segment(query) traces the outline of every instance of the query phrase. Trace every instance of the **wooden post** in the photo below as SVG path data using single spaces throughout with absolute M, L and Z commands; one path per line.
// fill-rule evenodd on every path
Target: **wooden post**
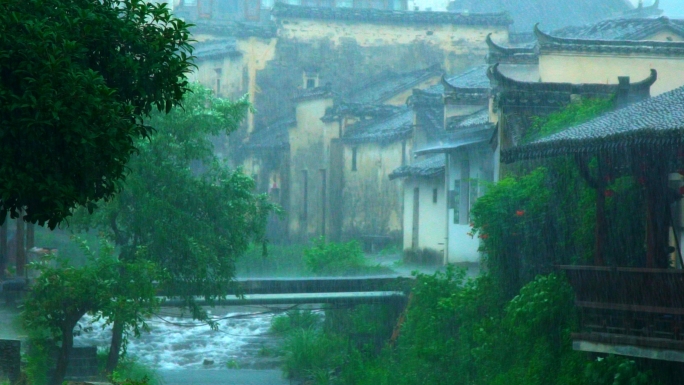
M 604 248 L 604 242 L 606 235 L 605 199 L 605 190 L 603 184 L 599 182 L 599 188 L 597 188 L 596 207 L 596 216 L 595 239 L 594 262 L 595 266 L 602 266 L 606 264 L 603 258 Z
M 26 258 L 25 241 L 25 223 L 23 220 L 23 215 L 16 219 L 17 224 L 15 237 L 16 245 L 16 275 L 19 277 L 24 277 L 25 275 Z
M 3 278 L 5 275 L 5 271 L 9 262 L 8 248 L 7 239 L 7 226 L 8 228 L 7 220 L 7 216 L 5 213 L 5 217 L 2 226 L 0 226 L 0 278 Z
M 26 230 L 26 248 L 27 250 L 31 250 L 35 245 L 35 224 L 31 223 L 27 223 Z

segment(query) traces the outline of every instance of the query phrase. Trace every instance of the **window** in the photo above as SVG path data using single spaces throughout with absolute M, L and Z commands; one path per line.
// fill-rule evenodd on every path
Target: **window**
M 306 81 L 306 89 L 315 88 L 316 84 L 316 80 L 313 78 L 307 78 Z
M 353 148 L 352 149 L 351 170 L 352 171 L 357 171 L 357 148 L 355 147 Z
M 439 189 L 435 188 L 433 190 L 433 203 L 435 203 L 436 204 L 438 200 L 438 190 Z

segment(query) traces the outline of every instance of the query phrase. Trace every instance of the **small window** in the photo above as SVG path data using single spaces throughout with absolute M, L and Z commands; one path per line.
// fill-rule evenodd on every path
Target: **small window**
M 306 83 L 306 88 L 308 89 L 315 88 L 315 83 L 316 83 L 314 78 L 307 78 Z
M 438 190 L 439 189 L 435 188 L 433 190 L 433 203 L 435 203 L 436 204 L 438 200 Z
M 357 148 L 355 147 L 353 148 L 352 149 L 351 170 L 352 171 L 357 171 Z

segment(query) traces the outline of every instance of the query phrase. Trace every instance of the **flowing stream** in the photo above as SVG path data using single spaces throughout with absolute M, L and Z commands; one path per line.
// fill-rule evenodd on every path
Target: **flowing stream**
M 270 355 L 277 342 L 276 338 L 268 333 L 273 314 L 264 314 L 264 309 L 252 309 L 214 308 L 211 315 L 218 325 L 218 330 L 213 330 L 207 325 L 183 316 L 173 309 L 162 309 L 159 314 L 148 320 L 150 332 L 145 332 L 138 338 L 130 337 L 127 353 L 140 363 L 151 368 L 160 370 L 177 369 L 224 369 L 228 368 L 253 369 L 272 369 L 278 367 L 278 360 Z M 93 321 L 93 317 L 87 316 L 78 323 L 84 328 L 92 326 L 92 330 L 85 329 L 75 339 L 75 345 L 86 345 L 107 348 L 111 337 L 111 327 L 105 327 L 102 321 Z

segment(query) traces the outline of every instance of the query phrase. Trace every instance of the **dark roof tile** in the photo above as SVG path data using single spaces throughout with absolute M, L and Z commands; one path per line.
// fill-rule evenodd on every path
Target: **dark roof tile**
M 415 162 L 409 165 L 402 166 L 394 170 L 389 176 L 390 180 L 408 177 L 420 177 L 425 178 L 434 177 L 444 173 L 445 169 L 445 156 L 442 154 L 437 154 Z
M 558 29 L 569 25 L 588 24 L 610 17 L 614 17 L 632 9 L 625 0 L 493 0 L 455 0 L 450 3 L 449 9 L 458 12 L 462 12 L 466 10 L 470 12 L 500 12 L 505 11 L 509 13 L 514 21 L 512 28 L 517 32 L 526 32 L 531 30 L 534 24 L 543 21 L 544 25 L 552 29 Z
M 372 23 L 411 24 L 426 24 L 430 25 L 439 24 L 502 26 L 508 26 L 512 22 L 506 13 L 487 13 L 483 14 L 473 13 L 464 14 L 449 12 L 419 12 L 409 11 L 330 7 L 315 7 L 291 5 L 278 2 L 272 9 L 272 15 L 278 18 L 288 18 L 319 19 L 341 21 L 360 21 Z
M 283 119 L 250 134 L 248 141 L 243 146 L 244 149 L 255 151 L 258 150 L 271 150 L 284 149 L 289 146 L 289 137 L 288 128 L 296 126 L 296 121 L 293 119 Z
M 543 32 L 535 25 L 535 32 L 541 53 L 550 52 L 586 52 L 599 53 L 622 54 L 642 53 L 654 55 L 679 56 L 684 55 L 684 42 L 668 41 L 623 40 L 591 39 L 572 38 L 553 36 Z
M 567 27 L 553 32 L 553 36 L 567 38 L 597 40 L 643 40 L 660 32 L 672 32 L 684 38 L 684 20 L 670 19 L 666 17 L 660 17 L 658 18 L 625 18 L 604 20 L 592 25 L 576 27 Z
M 410 136 L 413 126 L 413 111 L 406 107 L 402 107 L 394 114 L 387 117 L 371 119 L 358 122 L 348 128 L 343 137 L 344 142 L 350 144 L 369 142 L 376 142 L 387 143 L 402 139 L 406 139 Z
M 603 115 L 586 123 L 572 127 L 526 145 L 512 148 L 502 153 L 502 161 L 511 162 L 524 159 L 578 153 L 587 153 L 599 151 L 603 149 L 621 148 L 642 143 L 661 144 L 682 143 L 684 139 L 684 86 L 677 89 Z
M 439 65 L 434 65 L 424 69 L 402 73 L 398 73 L 391 71 L 384 71 L 365 82 L 360 86 L 353 88 L 345 93 L 343 97 L 344 101 L 350 103 L 373 104 L 381 103 L 402 92 L 410 89 L 436 76 L 440 76 L 443 72 Z

